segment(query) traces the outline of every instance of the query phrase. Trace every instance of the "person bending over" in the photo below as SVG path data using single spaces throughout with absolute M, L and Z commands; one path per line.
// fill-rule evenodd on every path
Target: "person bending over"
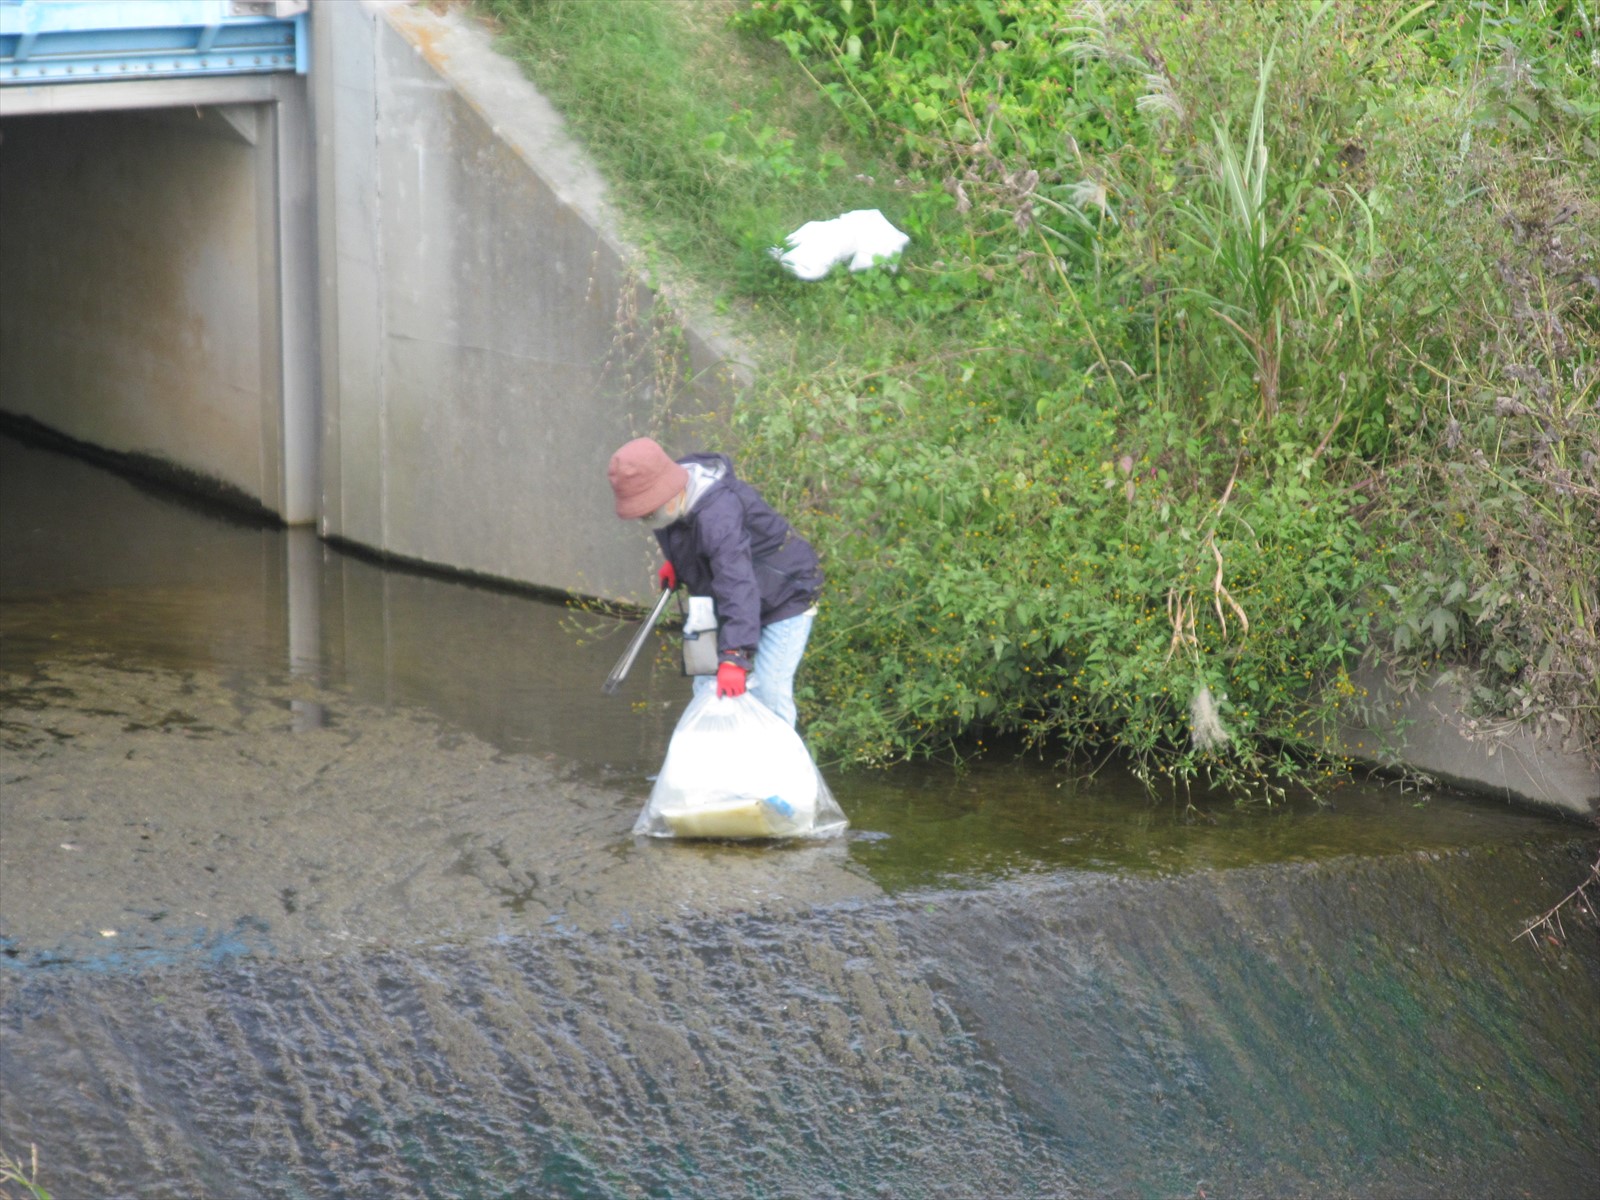
M 608 472 L 618 518 L 641 521 L 653 531 L 666 560 L 656 575 L 661 588 L 670 590 L 684 584 L 691 596 L 709 596 L 714 600 L 718 641 L 717 674 L 694 677 L 696 696 L 715 686 L 717 696 L 739 696 L 747 689 L 792 727 L 797 719 L 792 684 L 806 646 L 824 579 L 813 547 L 748 484 L 736 476 L 731 459 L 721 453 L 697 453 L 675 461 L 651 438 L 635 438 L 611 457 Z

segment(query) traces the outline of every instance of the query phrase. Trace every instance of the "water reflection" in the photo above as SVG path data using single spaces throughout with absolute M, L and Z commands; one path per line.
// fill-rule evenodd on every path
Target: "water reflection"
M 308 528 L 284 532 L 207 509 L 60 454 L 0 436 L 0 668 L 17 672 L 69 649 L 181 670 L 197 668 L 285 683 L 293 729 L 323 729 L 343 700 L 426 712 L 508 754 L 535 756 L 643 799 L 688 694 L 666 639 L 641 658 L 618 696 L 602 696 L 600 686 L 632 628 L 631 623 L 581 614 L 528 594 L 396 569 L 324 544 Z M 1417 847 L 1449 847 L 1505 838 L 1565 835 L 1553 822 L 1458 796 L 1423 800 L 1374 785 L 1347 786 L 1327 809 L 1302 796 L 1275 810 L 1239 811 L 1226 801 L 1198 799 L 1195 807 L 1150 802 L 1135 782 L 1111 767 L 1084 781 L 1030 761 L 979 762 L 960 775 L 939 764 L 832 776 L 833 787 L 853 821 L 850 858 L 881 887 L 940 886 L 1058 868 L 1162 873 Z
M 73 458 L 0 436 L 0 601 L 4 606 L 0 669 L 18 670 L 68 649 L 132 658 L 167 667 L 244 671 L 300 680 L 371 703 L 419 706 L 511 753 L 551 753 L 598 770 L 627 774 L 654 771 L 687 691 L 666 653 L 640 660 L 618 697 L 603 697 L 599 688 L 631 628 L 627 622 L 576 617 L 561 605 L 523 594 L 392 569 L 323 544 L 308 528 L 285 532 L 199 506 Z M 310 729 L 325 717 L 323 701 L 295 700 L 295 721 Z
M 1414 849 L 1442 850 L 1527 838 L 1562 837 L 1569 831 L 1558 822 L 1461 795 L 1402 793 L 1391 784 L 1351 782 L 1318 799 L 1299 792 L 1274 807 L 1238 807 L 1227 797 L 1196 795 L 1191 803 L 1151 799 L 1127 773 L 1106 767 L 1088 779 L 1032 761 L 979 761 L 958 774 L 937 766 L 912 766 L 846 779 L 846 790 L 857 827 L 878 834 L 852 843 L 855 856 L 886 889 L 938 886 L 1066 869 L 1158 875 Z

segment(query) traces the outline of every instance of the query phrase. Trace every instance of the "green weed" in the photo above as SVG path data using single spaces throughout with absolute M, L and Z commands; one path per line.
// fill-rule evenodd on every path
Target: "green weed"
M 1596 606 L 1594 219 L 1595 140 L 1594 19 L 1577 0 L 1463 0 L 1447 3 L 1189 5 L 1028 0 L 769 0 L 723 7 L 485 0 L 536 77 L 584 131 L 643 220 L 659 254 L 713 287 L 722 306 L 767 350 L 756 389 L 736 410 L 727 434 L 742 466 L 820 547 L 832 582 L 799 691 L 810 739 L 826 759 L 865 763 L 972 754 L 1002 738 L 1085 763 L 1122 755 L 1153 784 L 1219 783 L 1267 800 L 1285 783 L 1337 779 L 1345 764 L 1324 749 L 1328 727 L 1362 699 L 1350 676 L 1367 653 L 1419 670 L 1453 654 L 1473 669 L 1487 731 L 1501 717 L 1565 723 L 1580 745 L 1600 746 L 1593 649 Z M 801 284 L 779 273 L 765 250 L 798 222 L 876 206 L 914 238 L 900 268 Z
M 51 1200 L 50 1193 L 37 1183 L 39 1168 L 37 1146 L 30 1145 L 30 1159 L 27 1166 L 0 1148 L 0 1200 L 10 1200 L 14 1196 L 19 1200 Z M 13 1186 L 22 1190 L 15 1192 L 11 1190 Z

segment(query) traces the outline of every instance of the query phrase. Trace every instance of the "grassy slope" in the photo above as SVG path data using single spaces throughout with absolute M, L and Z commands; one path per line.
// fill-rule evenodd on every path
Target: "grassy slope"
M 1584 94 L 1548 37 L 1551 4 L 1482 6 L 1450 5 L 1396 32 L 1401 9 L 1336 7 L 1326 24 L 1290 32 L 1263 91 L 1255 85 L 1275 21 L 1303 20 L 1307 5 L 1272 13 L 1133 5 L 1099 27 L 1068 6 L 1042 35 L 1023 18 L 980 45 L 951 16 L 983 5 L 912 6 L 877 44 L 868 8 L 782 6 L 798 57 L 726 26 L 736 4 L 605 4 L 487 0 L 529 71 L 587 137 L 661 269 L 732 315 L 766 357 L 760 386 L 734 420 L 741 463 L 823 548 L 832 578 L 828 619 L 819 623 L 802 696 L 813 741 L 828 755 L 863 762 L 971 748 L 998 731 L 1074 752 L 1123 751 L 1154 777 L 1220 777 L 1259 792 L 1270 777 L 1327 775 L 1314 730 L 1335 711 L 1358 703 L 1347 672 L 1374 637 L 1417 666 L 1454 652 L 1489 662 L 1485 711 L 1521 702 L 1594 724 L 1596 527 L 1595 314 L 1580 285 L 1594 263 L 1595 192 L 1576 181 L 1595 161 L 1580 141 Z M 900 272 L 798 284 L 777 272 L 765 250 L 804 219 L 878 206 L 915 238 Z M 1273 169 L 1258 179 L 1272 254 L 1258 253 L 1226 173 L 1231 150 L 1248 191 L 1253 102 Z M 1217 704 L 1229 741 L 1203 749 L 1190 735 Z M 876 67 L 830 58 L 852 28 Z M 1007 61 L 997 81 L 973 65 Z

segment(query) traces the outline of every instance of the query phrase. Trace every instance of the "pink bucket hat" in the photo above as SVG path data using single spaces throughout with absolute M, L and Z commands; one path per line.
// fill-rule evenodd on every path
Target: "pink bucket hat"
M 623 519 L 638 519 L 653 512 L 687 486 L 689 473 L 683 467 L 671 459 L 657 442 L 649 438 L 637 438 L 622 446 L 611 458 L 608 469 L 608 476 L 615 498 L 616 514 Z

